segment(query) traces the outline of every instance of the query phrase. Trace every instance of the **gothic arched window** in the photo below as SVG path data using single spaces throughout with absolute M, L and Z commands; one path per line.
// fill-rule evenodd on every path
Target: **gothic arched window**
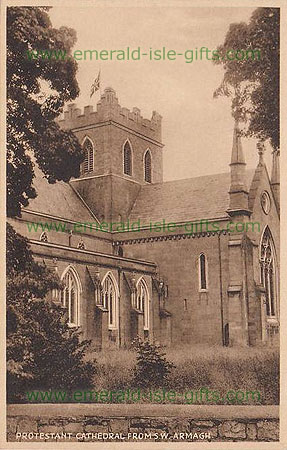
M 116 282 L 114 278 L 110 272 L 105 277 L 102 283 L 102 295 L 103 299 L 102 303 L 104 308 L 108 309 L 108 325 L 109 329 L 113 329 L 117 328 L 118 320 L 118 291 Z
M 144 156 L 144 179 L 146 182 L 151 183 L 152 179 L 152 174 L 151 159 L 151 155 L 150 150 L 147 150 Z
M 123 158 L 124 174 L 128 175 L 132 175 L 132 152 L 130 144 L 127 140 L 124 145 L 123 154 Z
M 82 164 L 82 173 L 88 173 L 93 171 L 94 169 L 94 148 L 92 143 L 90 139 L 88 138 L 87 137 L 84 141 L 83 146 L 85 158 Z
M 276 317 L 276 289 L 277 285 L 276 278 L 276 262 L 274 246 L 273 241 L 270 230 L 267 226 L 263 234 L 260 249 L 260 280 L 265 289 L 266 295 L 266 313 L 268 317 Z
M 205 255 L 206 254 L 201 253 L 199 257 L 199 290 L 207 290 L 208 288 L 208 280 L 207 263 L 207 259 Z
M 149 299 L 148 290 L 145 281 L 141 278 L 137 284 L 136 295 L 136 309 L 137 309 L 143 313 L 144 319 L 144 330 L 148 330 L 149 328 Z
M 68 321 L 69 325 L 74 326 L 79 326 L 80 324 L 79 318 L 80 288 L 79 281 L 76 272 L 71 266 L 64 274 L 62 280 L 64 287 L 61 293 L 61 300 L 62 306 L 66 308 L 68 316 Z

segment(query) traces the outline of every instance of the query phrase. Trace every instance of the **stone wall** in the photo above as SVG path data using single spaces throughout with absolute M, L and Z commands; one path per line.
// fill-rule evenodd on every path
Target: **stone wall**
M 279 441 L 279 406 L 253 406 L 183 405 L 103 404 L 23 404 L 21 405 L 8 405 L 7 414 L 7 441 L 12 442 L 82 442 L 111 441 L 115 442 L 134 441 L 198 442 L 241 441 Z
M 157 263 L 159 274 L 168 283 L 168 298 L 166 302 L 166 308 L 172 315 L 172 345 L 185 344 L 212 344 L 222 345 L 221 300 L 222 296 L 224 323 L 228 322 L 227 310 L 228 268 L 228 235 L 223 235 L 198 233 L 196 237 L 189 235 L 185 236 L 179 235 L 168 236 L 169 232 L 161 238 L 149 239 L 152 234 L 146 231 L 146 242 L 135 242 L 131 244 L 123 244 L 124 256 L 138 258 L 144 254 L 147 260 Z M 198 261 L 200 253 L 205 253 L 208 263 L 208 292 L 199 292 Z M 220 271 L 219 258 L 219 238 L 222 267 Z M 134 234 L 130 232 L 128 237 L 132 239 Z M 221 290 L 221 283 L 220 274 L 222 278 L 222 293 Z M 145 237 L 144 231 L 140 237 Z

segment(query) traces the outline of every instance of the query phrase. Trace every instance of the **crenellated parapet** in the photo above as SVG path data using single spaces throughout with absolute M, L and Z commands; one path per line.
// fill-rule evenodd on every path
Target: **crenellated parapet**
M 64 113 L 64 118 L 58 121 L 59 125 L 64 129 L 77 129 L 88 126 L 103 123 L 109 121 L 115 122 L 132 130 L 157 141 L 161 142 L 161 124 L 162 116 L 153 110 L 151 119 L 147 119 L 142 116 L 139 108 L 135 107 L 131 110 L 120 106 L 116 93 L 113 88 L 107 87 L 101 96 L 100 100 L 97 104 L 96 111 L 94 111 L 92 105 L 86 106 L 84 107 L 84 111 L 78 108 L 76 104 L 69 104 L 66 111 Z

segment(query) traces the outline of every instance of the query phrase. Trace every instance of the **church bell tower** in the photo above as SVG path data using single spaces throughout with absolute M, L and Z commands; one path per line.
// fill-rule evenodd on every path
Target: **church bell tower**
M 161 116 L 154 110 L 151 119 L 144 119 L 139 108 L 135 107 L 131 110 L 120 106 L 116 93 L 113 88 L 109 87 L 104 90 L 94 112 L 92 106 L 86 106 L 83 113 L 74 104 L 68 105 L 68 109 L 64 114 L 64 119 L 59 121 L 59 125 L 65 129 L 71 129 L 75 134 L 84 148 L 86 161 L 82 164 L 80 177 L 71 181 L 72 186 L 85 201 L 99 221 L 113 222 L 126 221 L 142 186 L 152 183 L 162 183 L 162 153 L 163 145 L 161 141 Z

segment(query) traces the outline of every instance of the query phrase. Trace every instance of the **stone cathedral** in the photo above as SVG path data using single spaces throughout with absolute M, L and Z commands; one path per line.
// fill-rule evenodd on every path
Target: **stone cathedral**
M 50 292 L 49 300 L 59 303 L 65 311 L 71 327 L 80 327 L 85 338 L 92 340 L 95 348 L 128 347 L 136 336 L 167 346 L 203 344 L 233 346 L 277 345 L 279 333 L 279 151 L 274 151 L 271 179 L 265 166 L 262 146 L 258 145 L 258 164 L 255 170 L 247 170 L 237 125 L 230 140 L 231 161 L 226 173 L 173 181 L 163 182 L 161 116 L 154 111 L 150 120 L 142 117 L 140 110 L 135 107 L 132 111 L 120 106 L 115 91 L 106 87 L 94 112 L 92 106 L 85 107 L 83 112 L 71 103 L 59 124 L 65 129 L 72 129 L 86 151 L 80 177 L 67 183 L 59 182 L 50 186 L 38 170 L 34 183 L 38 196 L 23 210 L 22 217 L 12 221 L 16 230 L 29 238 L 31 247 L 37 261 L 43 262 L 58 274 L 63 283 L 63 290 Z

